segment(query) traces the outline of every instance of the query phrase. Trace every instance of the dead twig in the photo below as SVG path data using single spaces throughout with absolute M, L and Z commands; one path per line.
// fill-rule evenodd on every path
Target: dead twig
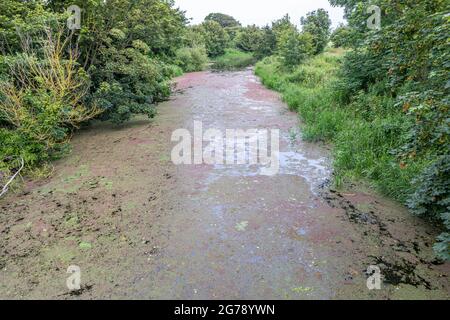
M 20 173 L 23 169 L 25 165 L 24 160 L 25 159 L 21 158 L 21 164 L 20 168 L 16 171 L 14 175 L 11 176 L 11 177 L 5 185 L 4 185 L 0 194 L 0 198 L 1 197 L 8 192 L 9 188 L 9 186 L 13 181 Z

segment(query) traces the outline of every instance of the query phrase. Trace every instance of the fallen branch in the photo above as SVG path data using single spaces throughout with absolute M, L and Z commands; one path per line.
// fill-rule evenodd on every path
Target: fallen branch
M 23 158 L 21 158 L 21 165 L 19 169 L 16 172 L 8 181 L 3 187 L 2 192 L 1 190 L 0 197 L 1 197 L 8 192 L 9 188 L 8 188 L 9 186 L 13 181 L 20 173 L 24 167 L 25 163 Z

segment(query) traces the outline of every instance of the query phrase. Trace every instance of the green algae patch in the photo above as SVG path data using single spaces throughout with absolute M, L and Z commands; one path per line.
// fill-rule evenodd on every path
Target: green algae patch
M 64 245 L 62 246 L 55 245 L 55 246 L 49 248 L 43 249 L 42 254 L 42 261 L 44 265 L 50 265 L 54 263 L 63 264 L 67 264 L 71 262 L 76 256 L 76 252 L 75 252 L 74 248 L 69 247 Z
M 310 287 L 297 287 L 292 289 L 292 292 L 299 294 L 308 293 L 314 291 L 314 289 Z
M 70 215 L 65 221 L 65 223 L 64 223 L 66 227 L 70 227 L 69 228 L 78 226 L 80 222 L 78 215 L 74 214 L 75 215 Z
M 91 172 L 88 165 L 81 165 L 72 175 L 64 176 L 60 180 L 48 185 L 42 189 L 42 194 L 50 194 L 54 192 L 59 193 L 67 194 L 74 193 L 78 191 L 82 188 L 84 184 L 83 179 L 91 175 Z
M 91 247 L 93 247 L 91 243 L 87 242 L 82 242 L 79 244 L 79 248 L 82 250 L 89 250 L 93 248 Z
M 241 232 L 245 232 L 248 226 L 249 222 L 247 221 L 242 221 L 244 222 L 237 223 L 235 227 L 236 229 L 237 230 Z

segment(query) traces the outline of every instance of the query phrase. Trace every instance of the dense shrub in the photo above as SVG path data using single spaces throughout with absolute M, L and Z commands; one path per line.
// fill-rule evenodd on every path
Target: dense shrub
M 191 72 L 204 70 L 208 61 L 208 58 L 205 47 L 187 47 L 179 49 L 176 54 L 176 64 L 182 68 L 184 72 Z
M 134 1 L 112 0 L 106 3 L 102 0 L 72 1 L 83 9 L 82 30 L 73 32 L 66 29 L 68 15 L 64 13 L 68 3 L 62 0 L 36 1 L 6 0 L 0 2 L 0 36 L 1 40 L 0 71 L 0 174 L 2 178 L 17 167 L 11 159 L 24 158 L 27 170 L 33 168 L 60 155 L 67 147 L 72 131 L 90 119 L 97 118 L 120 123 L 129 119 L 134 114 L 146 114 L 151 118 L 155 113 L 155 103 L 166 98 L 170 92 L 169 80 L 172 76 L 180 73 L 180 69 L 174 66 L 175 54 L 182 45 L 186 35 L 186 20 L 184 13 L 174 8 L 173 2 L 161 0 L 142 0 Z
M 408 198 L 407 205 L 414 214 L 430 219 L 436 223 L 444 223 L 445 228 L 450 229 L 450 157 L 449 154 L 440 156 L 431 163 L 427 165 L 420 175 L 413 179 L 414 193 Z M 438 239 L 439 242 L 435 245 L 435 249 L 442 258 L 449 260 L 450 256 L 449 246 L 450 244 L 450 233 L 444 232 Z
M 282 59 L 285 66 L 289 68 L 295 67 L 312 55 L 313 51 L 313 40 L 312 36 L 308 33 L 300 33 L 295 29 L 288 29 L 282 33 L 280 39 L 280 43 L 279 47 L 278 52 Z
M 86 104 L 84 99 L 89 89 L 90 81 L 89 77 L 77 61 L 76 51 L 64 42 L 62 31 L 55 35 L 49 29 L 34 48 L 24 47 L 22 53 L 3 57 L 2 62 L 6 70 L 6 76 L 0 83 L 0 122 L 2 126 L 0 133 L 2 140 L 0 148 L 0 167 L 4 168 L 8 166 L 4 161 L 12 157 L 20 157 L 24 159 L 28 167 L 32 167 L 52 158 L 63 150 L 68 140 L 70 131 L 86 121 L 100 114 L 101 110 L 95 105 Z
M 102 119 L 106 120 L 110 120 L 118 124 L 130 119 L 133 114 L 144 114 L 151 118 L 155 115 L 155 103 L 162 101 L 168 97 L 170 93 L 170 87 L 169 82 L 171 69 L 162 62 L 148 57 L 148 48 L 145 43 L 138 41 L 134 41 L 132 47 L 118 50 L 116 47 L 102 48 L 101 54 L 104 61 L 96 66 L 92 66 L 90 69 L 95 86 L 93 91 L 89 97 L 89 101 L 93 104 L 97 105 L 103 109 Z
M 249 26 L 241 29 L 241 30 L 237 35 L 235 40 L 235 44 L 237 48 L 243 51 L 248 52 L 255 52 L 260 44 L 263 40 L 263 32 L 257 26 L 253 25 L 254 26 Z
M 330 39 L 332 42 L 334 47 L 338 48 L 341 47 L 345 48 L 350 46 L 351 42 L 351 28 L 341 24 L 332 32 Z
M 393 156 L 392 163 L 403 171 L 412 172 L 407 177 L 407 183 L 410 187 L 397 191 L 401 200 L 408 199 L 407 203 L 411 210 L 418 215 L 443 222 L 448 228 L 450 192 L 448 185 L 450 178 L 447 168 L 450 151 L 450 122 L 449 101 L 450 87 L 448 83 L 450 53 L 448 37 L 450 30 L 448 2 L 440 0 L 399 2 L 391 0 L 381 0 L 375 3 L 383 9 L 382 26 L 381 30 L 370 30 L 365 26 L 368 16 L 365 12 L 369 3 L 358 3 L 348 0 L 331 0 L 333 4 L 344 6 L 349 23 L 348 46 L 353 49 L 346 57 L 342 70 L 339 89 L 348 103 L 353 104 L 356 96 L 376 96 L 382 100 L 391 99 L 391 109 L 400 115 L 401 122 L 406 124 L 397 131 L 398 143 L 386 147 Z M 443 244 L 438 245 L 442 257 L 448 257 L 448 232 L 439 237 Z M 366 104 L 365 108 L 382 117 L 382 113 L 375 110 L 377 104 Z M 388 185 L 395 180 L 396 175 L 384 175 L 383 182 Z M 447 244 L 447 256 L 441 252 Z
M 2 0 L 0 3 L 0 52 L 14 52 L 21 51 L 21 36 L 27 35 L 30 36 L 35 35 L 39 36 L 40 32 L 47 28 L 50 22 L 56 22 L 62 15 L 45 10 L 44 1 L 30 1 L 8 0 Z

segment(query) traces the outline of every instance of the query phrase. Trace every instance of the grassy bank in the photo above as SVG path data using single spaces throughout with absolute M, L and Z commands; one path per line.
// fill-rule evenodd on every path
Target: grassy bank
M 331 142 L 334 146 L 335 181 L 338 186 L 346 181 L 361 179 L 369 182 L 383 193 L 403 203 L 407 201 L 415 191 L 413 181 L 422 171 L 426 163 L 418 159 L 413 163 L 405 166 L 392 154 L 392 150 L 399 148 L 404 144 L 403 137 L 407 137 L 408 129 L 408 122 L 404 114 L 395 107 L 393 99 L 383 96 L 377 96 L 375 92 L 364 93 L 352 98 L 351 103 L 345 103 L 339 88 L 339 77 L 338 73 L 344 52 L 334 49 L 312 58 L 293 70 L 286 70 L 275 56 L 267 58 L 256 65 L 256 73 L 266 86 L 282 93 L 282 97 L 291 109 L 299 113 L 303 122 L 303 138 L 310 141 L 324 141 Z
M 242 69 L 254 64 L 256 61 L 253 54 L 234 49 L 227 49 L 224 55 L 218 57 L 213 59 L 213 63 L 212 68 L 215 70 L 237 70 Z
M 348 85 L 341 75 L 345 52 L 334 49 L 309 59 L 295 69 L 286 69 L 278 57 L 274 56 L 265 59 L 256 65 L 256 73 L 266 86 L 282 93 L 283 99 L 291 109 L 298 112 L 303 122 L 302 126 L 303 138 L 310 141 L 324 141 L 333 144 L 335 186 L 339 187 L 348 182 L 360 180 L 368 183 L 384 194 L 406 205 L 412 213 L 430 221 L 434 225 L 440 227 L 443 232 L 438 238 L 434 248 L 439 257 L 445 260 L 450 260 L 449 244 L 450 240 L 450 215 L 448 209 L 448 200 L 450 163 L 447 156 L 439 156 L 439 150 L 429 148 L 427 152 L 412 152 L 406 157 L 400 157 L 411 145 L 415 127 L 423 122 L 405 112 L 406 104 L 402 107 L 394 96 L 386 94 L 388 83 L 382 81 L 349 96 L 344 85 Z M 441 145 L 446 140 L 440 139 Z

